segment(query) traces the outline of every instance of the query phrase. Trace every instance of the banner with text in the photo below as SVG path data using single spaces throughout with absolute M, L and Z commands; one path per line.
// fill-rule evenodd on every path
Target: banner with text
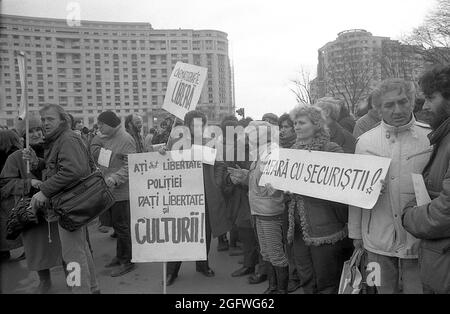
M 385 178 L 389 168 L 390 159 L 381 157 L 355 154 L 348 154 L 288 149 L 279 149 L 279 158 L 275 160 L 269 159 L 264 169 L 259 185 L 263 186 L 268 183 L 277 189 L 311 197 L 319 198 L 369 209 L 373 208 L 377 201 L 382 185 L 380 181 Z
M 168 84 L 162 108 L 170 113 L 183 120 L 186 113 L 195 109 L 201 94 L 203 85 L 207 74 L 207 68 L 181 62 L 177 62 L 171 75 Z
M 128 155 L 129 171 L 130 201 L 132 245 L 132 262 L 141 262 L 193 261 L 206 259 L 205 208 L 202 161 L 189 160 L 179 161 L 173 161 L 170 156 L 170 151 L 163 155 L 158 152 Z

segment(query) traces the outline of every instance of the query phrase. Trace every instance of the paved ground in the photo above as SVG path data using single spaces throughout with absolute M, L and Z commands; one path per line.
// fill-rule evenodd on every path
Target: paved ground
M 229 256 L 229 251 L 217 252 L 217 239 L 213 239 L 210 255 L 210 266 L 217 273 L 215 277 L 208 278 L 196 272 L 194 262 L 184 262 L 177 279 L 173 285 L 167 288 L 167 293 L 194 294 L 209 294 L 213 293 L 234 294 L 258 294 L 265 290 L 268 285 L 267 281 L 257 285 L 251 285 L 247 283 L 247 277 L 234 278 L 229 275 L 241 266 L 238 262 L 243 256 Z M 163 263 L 143 263 L 137 264 L 137 269 L 121 277 L 114 278 L 110 276 L 110 270 L 104 268 L 104 264 L 110 261 L 115 253 L 115 240 L 106 234 L 98 232 L 93 223 L 89 228 L 91 240 L 94 251 L 94 259 L 99 282 L 102 293 L 162 293 L 162 283 Z M 38 278 L 36 273 L 27 271 L 26 260 L 18 262 L 5 262 L 0 265 L 0 293 L 32 293 L 34 288 L 38 285 Z M 64 273 L 62 267 L 54 267 L 51 272 L 52 276 L 53 286 L 51 293 L 68 293 L 65 283 Z M 19 256 L 24 250 L 21 249 L 12 251 L 12 258 Z

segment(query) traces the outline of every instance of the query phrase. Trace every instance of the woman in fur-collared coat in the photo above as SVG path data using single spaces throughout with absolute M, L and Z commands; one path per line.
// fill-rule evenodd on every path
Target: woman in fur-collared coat
M 289 243 L 293 243 L 294 257 L 298 273 L 305 293 L 337 293 L 344 259 L 343 240 L 348 236 L 347 225 L 348 206 L 326 200 L 295 194 L 291 194 L 288 207 L 289 225 L 287 238 Z M 314 107 L 297 107 L 291 113 L 291 118 L 294 122 L 294 128 L 297 135 L 296 143 L 290 149 L 301 149 L 313 151 L 321 151 L 339 153 L 343 153 L 342 148 L 333 142 L 330 142 L 330 137 L 325 125 L 325 119 L 321 109 Z

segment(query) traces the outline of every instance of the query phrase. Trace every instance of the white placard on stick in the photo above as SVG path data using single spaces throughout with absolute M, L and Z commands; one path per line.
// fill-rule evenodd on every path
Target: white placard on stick
M 168 84 L 162 108 L 170 113 L 183 120 L 186 113 L 195 109 L 199 100 L 207 73 L 207 68 L 181 62 L 177 62 L 171 75 Z
M 170 151 L 163 155 L 157 152 L 128 155 L 129 171 L 132 248 L 132 262 L 154 262 L 206 260 L 205 207 L 205 198 L 203 180 L 203 166 L 201 160 L 172 161 Z
M 269 182 L 274 188 L 302 195 L 343 203 L 363 208 L 370 209 L 376 204 L 381 188 L 380 180 L 384 179 L 389 169 L 390 159 L 381 157 L 355 154 L 332 153 L 328 152 L 287 149 L 279 149 L 278 159 L 272 161 L 269 156 L 259 183 L 262 187 Z

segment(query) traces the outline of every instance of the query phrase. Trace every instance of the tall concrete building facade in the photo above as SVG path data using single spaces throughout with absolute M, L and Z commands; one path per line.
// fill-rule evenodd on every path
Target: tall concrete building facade
M 318 57 L 317 76 L 311 83 L 311 90 L 315 98 L 327 96 L 335 96 L 345 100 L 350 109 L 354 109 L 362 102 L 381 80 L 393 77 L 411 80 L 417 80 L 424 68 L 425 62 L 422 56 L 416 53 L 412 48 L 388 37 L 374 36 L 368 31 L 361 29 L 353 29 L 340 32 L 335 40 L 326 44 L 318 50 Z
M 149 23 L 137 23 L 82 21 L 80 26 L 69 26 L 65 20 L 5 15 L 0 15 L 0 123 L 12 127 L 20 104 L 21 90 L 18 66 L 15 55 L 17 51 L 25 51 L 26 59 L 29 109 L 34 110 L 47 103 L 55 103 L 63 106 L 76 118 L 81 119 L 86 126 L 92 127 L 99 113 L 106 110 L 113 110 L 123 117 L 131 113 L 137 113 L 143 115 L 145 127 L 152 127 L 169 114 L 162 109 L 167 83 L 173 68 L 178 61 L 199 65 L 208 68 L 208 73 L 197 108 L 205 112 L 212 123 L 218 123 L 222 117 L 234 113 L 232 72 L 228 55 L 228 41 L 226 33 L 215 30 L 172 29 L 166 30 L 153 29 Z

